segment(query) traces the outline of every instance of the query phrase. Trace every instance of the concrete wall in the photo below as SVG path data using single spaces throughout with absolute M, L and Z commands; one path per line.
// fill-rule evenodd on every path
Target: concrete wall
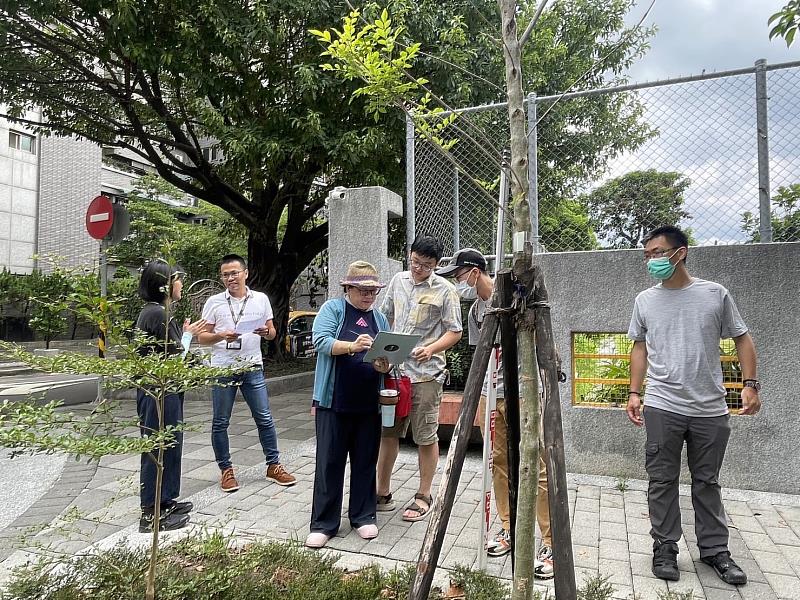
M 26 128 L 0 119 L 0 268 L 5 267 L 16 273 L 30 273 L 34 266 L 33 256 L 36 252 L 37 206 L 37 197 L 39 181 L 39 169 L 40 139 L 36 138 L 34 152 L 14 149 L 9 146 L 9 131 L 32 134 Z M 30 113 L 25 118 L 38 121 L 38 114 Z
M 358 260 L 364 260 L 374 264 L 382 281 L 387 284 L 393 275 L 402 270 L 402 265 L 398 261 L 388 258 L 388 219 L 402 217 L 403 206 L 401 197 L 385 188 L 375 186 L 360 188 L 336 188 L 329 198 L 329 237 L 328 298 L 334 298 L 342 295 L 342 289 L 339 282 L 344 278 L 349 264 Z
M 49 255 L 61 257 L 63 266 L 92 266 L 97 263 L 100 243 L 89 236 L 85 228 L 86 209 L 93 198 L 101 193 L 101 148 L 94 143 L 73 138 L 51 137 L 42 139 L 38 235 L 39 243 L 38 253 L 44 257 Z M 48 264 L 44 262 L 40 265 L 45 270 Z
M 764 406 L 757 417 L 731 416 L 732 432 L 721 477 L 722 486 L 796 494 L 800 489 L 800 412 L 797 401 L 800 365 L 800 243 L 783 244 L 700 247 L 690 249 L 687 266 L 693 276 L 719 282 L 731 292 L 756 344 L 759 356 L 759 377 L 763 385 L 761 396 Z M 567 470 L 573 472 L 646 479 L 644 468 L 644 431 L 630 424 L 623 409 L 573 407 L 571 395 L 571 332 L 627 332 L 635 294 L 654 283 L 646 274 L 641 250 L 613 251 L 545 254 L 540 257 L 549 290 L 555 341 L 569 379 L 561 388 Z M 684 483 L 689 481 L 684 458 Z

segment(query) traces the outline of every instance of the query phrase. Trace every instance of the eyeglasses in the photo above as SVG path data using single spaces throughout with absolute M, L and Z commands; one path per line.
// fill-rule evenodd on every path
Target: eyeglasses
M 646 251 L 644 254 L 644 260 L 646 261 L 652 258 L 660 258 L 665 256 L 672 251 L 680 248 L 672 247 L 674 248 L 662 249 L 658 249 L 648 252 Z
M 375 297 L 379 294 L 380 290 L 374 289 L 376 290 L 366 290 L 353 287 L 359 293 L 361 297 L 366 298 L 370 298 Z
M 233 271 L 221 273 L 221 280 L 236 279 L 243 271 L 241 270 L 237 270 Z
M 435 268 L 430 266 L 420 263 L 413 259 L 410 260 L 410 265 L 412 269 L 415 269 L 425 273 L 430 273 Z

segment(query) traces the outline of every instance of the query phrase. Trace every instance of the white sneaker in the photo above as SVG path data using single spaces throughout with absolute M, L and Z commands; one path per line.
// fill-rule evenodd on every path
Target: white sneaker
M 309 548 L 318 549 L 324 547 L 331 537 L 321 532 L 311 532 L 308 536 L 305 542 L 305 546 Z
M 554 577 L 554 569 L 552 551 L 551 547 L 546 545 L 542 545 L 537 553 L 534 565 L 534 577 L 540 579 L 550 579 Z
M 362 539 L 369 540 L 376 538 L 378 535 L 378 527 L 374 524 L 366 524 L 357 528 L 356 530 L 358 534 Z
M 511 550 L 510 535 L 508 531 L 504 529 L 501 529 L 492 540 L 487 543 L 487 555 L 497 557 L 507 554 Z

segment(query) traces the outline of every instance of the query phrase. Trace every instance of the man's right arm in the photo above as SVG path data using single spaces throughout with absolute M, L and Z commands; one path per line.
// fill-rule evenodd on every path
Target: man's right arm
M 645 341 L 634 341 L 630 356 L 630 392 L 627 407 L 627 414 L 630 421 L 637 426 L 641 426 L 643 422 L 641 415 L 642 389 L 646 373 L 647 361 L 647 350 Z
M 207 324 L 204 331 L 198 334 L 197 338 L 199 343 L 202 345 L 212 345 L 217 343 L 225 339 L 220 335 L 214 332 L 215 324 Z
M 240 336 L 232 331 L 221 331 L 215 332 L 216 322 L 214 307 L 212 303 L 212 299 L 209 299 L 203 307 L 202 318 L 208 322 L 205 329 L 197 335 L 197 340 L 199 344 L 208 346 L 223 341 L 234 341 Z

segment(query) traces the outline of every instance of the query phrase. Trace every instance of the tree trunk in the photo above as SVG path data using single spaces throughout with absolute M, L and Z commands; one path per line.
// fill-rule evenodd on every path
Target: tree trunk
M 532 310 L 527 309 L 519 324 L 518 344 L 520 367 L 520 465 L 518 479 L 519 489 L 515 532 L 515 566 L 512 600 L 531 600 L 534 593 L 533 579 L 535 554 L 535 540 L 534 536 L 536 496 L 538 482 L 539 400 Z M 514 273 L 519 278 L 530 272 L 533 252 L 530 242 L 530 212 L 528 204 L 528 151 L 521 66 L 521 51 L 517 36 L 515 0 L 497 0 L 501 14 L 511 148 L 511 181 L 514 228 L 513 244 L 514 252 Z
M 279 252 L 275 246 L 263 242 L 257 232 L 251 231 L 248 242 L 248 265 L 249 269 L 248 286 L 253 289 L 267 294 L 273 311 L 273 323 L 277 332 L 275 340 L 269 343 L 269 355 L 277 360 L 283 360 L 288 358 L 283 341 L 287 333 L 289 310 L 289 298 L 291 287 L 299 274 L 296 263 L 296 256 L 287 256 Z

